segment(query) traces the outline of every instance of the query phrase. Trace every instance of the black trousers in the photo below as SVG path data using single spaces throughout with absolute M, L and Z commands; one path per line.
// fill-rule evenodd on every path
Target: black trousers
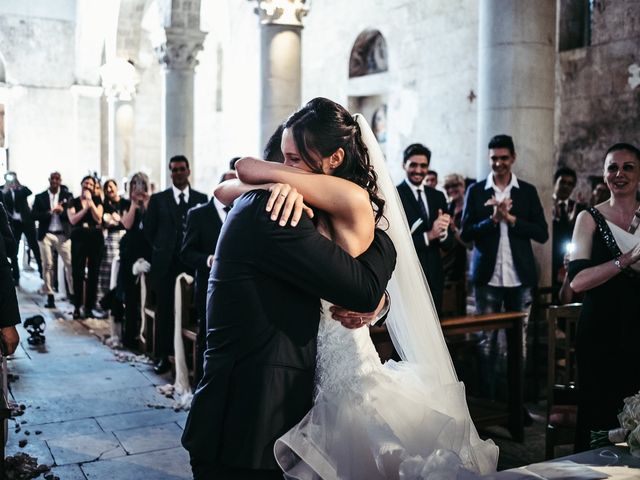
M 281 480 L 284 478 L 282 470 L 269 470 L 263 469 L 259 470 L 243 468 L 222 467 L 212 468 L 209 466 L 192 465 L 194 480 Z
M 100 263 L 102 259 L 104 243 L 104 238 L 101 230 L 94 228 L 76 228 L 71 235 L 72 244 L 71 248 L 72 262 L 72 273 L 74 289 L 74 307 L 80 307 L 83 303 L 83 290 L 84 292 L 84 302 L 85 310 L 89 311 L 95 307 L 97 292 L 97 287 Z M 85 267 L 87 270 L 86 290 L 84 289 Z
M 37 240 L 35 225 L 34 223 L 25 223 L 11 218 L 11 228 L 18 246 L 23 234 L 25 235 L 29 248 L 37 262 L 38 270 L 42 277 L 42 265 L 39 247 Z M 17 252 L 11 260 L 14 280 L 19 280 L 20 274 Z

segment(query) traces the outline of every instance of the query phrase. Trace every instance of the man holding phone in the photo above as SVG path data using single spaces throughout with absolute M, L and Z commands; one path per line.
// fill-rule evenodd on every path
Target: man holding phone
M 49 177 L 50 188 L 35 196 L 32 215 L 39 223 L 37 235 L 43 266 L 44 289 L 47 296 L 46 308 L 55 308 L 54 293 L 53 285 L 55 276 L 53 258 L 56 251 L 64 264 L 66 281 L 69 294 L 73 295 L 73 288 L 71 258 L 71 242 L 70 238 L 71 226 L 67 213 L 67 209 L 73 198 L 72 194 L 61 188 L 61 176 L 59 172 L 52 172 Z

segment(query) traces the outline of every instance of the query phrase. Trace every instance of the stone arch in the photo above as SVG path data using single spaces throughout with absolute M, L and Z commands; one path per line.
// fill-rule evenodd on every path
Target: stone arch
M 352 48 L 349 61 L 349 78 L 364 76 L 372 74 L 384 72 L 388 70 L 387 52 L 387 44 L 385 38 L 378 29 L 367 29 L 360 33 L 356 39 Z

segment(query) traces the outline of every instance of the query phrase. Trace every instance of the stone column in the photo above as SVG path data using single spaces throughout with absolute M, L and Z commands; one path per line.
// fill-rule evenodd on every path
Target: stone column
M 169 159 L 176 155 L 184 155 L 189 159 L 191 170 L 194 171 L 194 137 L 193 133 L 194 119 L 194 69 L 197 63 L 196 54 L 203 49 L 203 44 L 206 33 L 198 30 L 187 30 L 183 28 L 165 27 L 166 41 L 156 48 L 161 63 L 164 67 L 163 100 L 161 117 L 163 137 L 162 149 L 161 182 L 162 188 L 167 187 L 167 171 Z
M 131 155 L 133 139 L 133 124 L 134 118 L 133 98 L 136 92 L 136 86 L 139 80 L 137 72 L 132 64 L 121 58 L 113 58 L 101 67 L 102 84 L 107 102 L 107 124 L 108 152 L 107 171 L 102 173 L 106 173 L 109 177 L 115 179 L 119 187 L 122 187 L 123 178 L 131 173 Z
M 308 7 L 305 6 L 306 0 L 292 0 L 288 2 L 279 2 L 279 6 L 275 6 L 276 2 L 269 0 L 260 2 L 255 12 L 260 16 L 261 28 L 261 112 L 260 149 L 264 146 L 277 127 L 292 113 L 300 107 L 301 99 L 301 43 L 302 19 L 308 12 Z
M 511 135 L 514 139 L 517 157 L 514 169 L 516 175 L 536 186 L 547 215 L 551 209 L 554 157 L 554 137 L 556 0 L 523 1 L 519 0 L 483 0 L 479 5 L 478 117 L 477 138 L 476 175 L 479 180 L 486 177 L 490 170 L 487 145 L 493 135 L 503 133 Z M 551 241 L 541 247 L 534 242 L 536 256 L 541 266 L 540 286 L 550 285 L 551 257 Z

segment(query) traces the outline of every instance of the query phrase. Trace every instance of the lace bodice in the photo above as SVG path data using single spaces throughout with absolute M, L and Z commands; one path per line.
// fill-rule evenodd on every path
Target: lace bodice
M 367 376 L 380 371 L 382 366 L 377 352 L 371 340 L 368 328 L 348 329 L 344 327 L 337 321 L 331 318 L 331 313 L 329 309 L 332 305 L 328 302 L 323 300 L 321 304 L 322 309 L 318 335 L 317 359 L 316 368 L 316 387 L 321 391 L 343 392 L 347 390 L 358 393 L 364 392 L 363 383 Z

